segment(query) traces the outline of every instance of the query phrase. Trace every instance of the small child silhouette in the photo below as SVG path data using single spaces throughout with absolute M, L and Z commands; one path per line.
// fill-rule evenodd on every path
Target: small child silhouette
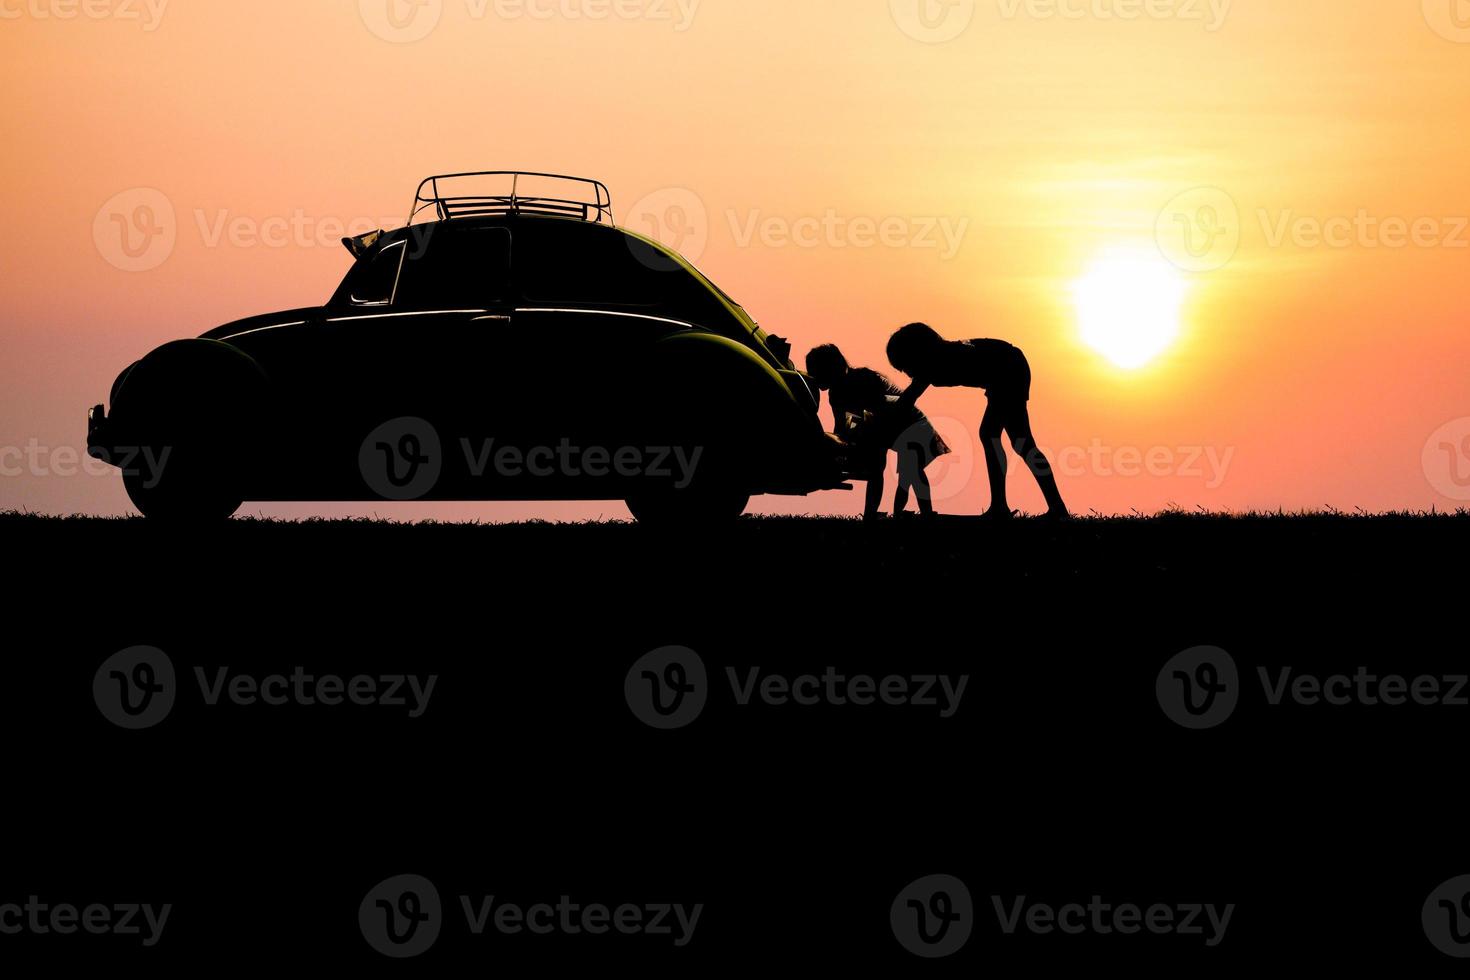
M 1007 501 L 1005 482 L 1007 465 L 1001 439 L 1002 433 L 1009 436 L 1013 450 L 1023 459 L 1042 490 L 1052 517 L 1063 518 L 1069 516 L 1048 461 L 1034 441 L 1029 416 L 1031 373 L 1029 363 L 1020 349 L 1004 341 L 992 339 L 948 341 L 925 323 L 912 323 L 896 331 L 886 349 L 891 364 L 914 381 L 901 397 L 900 405 L 912 406 L 930 386 L 984 388 L 988 402 L 979 430 L 991 491 L 991 505 L 985 516 L 1004 519 L 1014 516 Z
M 924 470 L 938 457 L 951 451 L 926 417 L 912 404 L 900 406 L 900 392 L 886 377 L 868 368 L 851 368 L 839 347 L 829 344 L 813 349 L 807 357 L 807 372 L 822 391 L 827 391 L 834 418 L 833 434 L 857 450 L 859 474 L 868 482 L 864 516 L 871 521 L 880 511 L 888 449 L 898 452 L 898 478 L 894 501 L 894 516 L 904 513 L 912 489 L 920 514 L 928 517 L 933 513 L 931 489 Z

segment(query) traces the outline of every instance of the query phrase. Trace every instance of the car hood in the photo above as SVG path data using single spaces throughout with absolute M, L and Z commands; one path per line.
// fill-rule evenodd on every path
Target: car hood
M 201 339 L 226 340 L 232 336 L 269 326 L 305 321 L 321 315 L 323 307 L 308 307 L 289 310 L 255 316 L 230 322 L 214 328 L 201 335 Z

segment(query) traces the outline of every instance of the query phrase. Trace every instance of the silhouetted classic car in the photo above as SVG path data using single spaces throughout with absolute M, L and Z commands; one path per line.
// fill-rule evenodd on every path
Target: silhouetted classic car
M 842 485 L 841 465 L 817 418 L 818 392 L 789 359 L 789 344 L 765 333 L 737 303 L 672 249 L 614 224 L 610 193 L 599 181 L 545 174 L 488 172 L 429 177 L 419 185 L 406 226 L 343 240 L 355 262 L 326 305 L 252 317 L 159 347 L 121 372 L 108 402 L 89 411 L 88 452 L 120 468 L 129 498 L 150 519 L 223 519 L 250 501 L 490 500 L 625 500 L 640 522 L 734 518 L 755 494 L 803 494 Z

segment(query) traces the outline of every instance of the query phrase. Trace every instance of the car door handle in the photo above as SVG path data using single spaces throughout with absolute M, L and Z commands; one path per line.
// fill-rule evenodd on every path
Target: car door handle
M 510 323 L 512 319 L 509 315 L 488 315 L 473 318 L 472 322 L 495 322 Z

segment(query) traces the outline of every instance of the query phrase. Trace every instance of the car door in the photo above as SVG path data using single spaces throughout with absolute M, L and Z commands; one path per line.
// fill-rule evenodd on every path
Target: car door
M 651 345 L 659 338 L 690 325 L 668 314 L 668 282 L 676 271 L 651 250 L 641 251 L 642 243 L 613 227 L 553 219 L 523 219 L 517 227 L 513 265 L 519 304 L 514 314 L 520 356 L 551 382 L 526 395 L 539 422 L 539 440 L 616 450 L 637 436 L 627 427 L 630 406 L 637 403 L 648 380 L 642 369 Z
M 513 400 L 499 378 L 513 361 L 509 294 L 511 241 L 509 229 L 497 225 L 441 223 L 410 228 L 403 239 L 389 247 L 398 250 L 398 267 L 385 303 L 380 283 L 371 295 L 351 295 L 349 308 L 334 310 L 323 324 L 341 376 L 324 380 L 324 388 L 341 392 L 343 415 L 352 420 L 347 450 L 370 496 L 454 498 L 480 496 L 468 487 L 487 444 L 510 434 Z M 420 461 L 429 460 L 433 482 L 420 480 L 398 487 L 405 473 L 421 471 Z

